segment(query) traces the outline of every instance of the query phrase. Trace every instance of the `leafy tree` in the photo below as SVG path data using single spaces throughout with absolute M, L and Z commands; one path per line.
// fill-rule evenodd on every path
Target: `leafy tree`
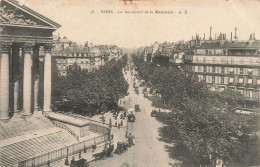
M 248 127 L 244 125 L 249 125 L 245 118 L 235 113 L 236 107 L 239 104 L 243 104 L 246 98 L 238 92 L 230 90 L 226 90 L 222 92 L 212 92 L 208 90 L 207 86 L 204 82 L 200 82 L 194 77 L 190 76 L 186 76 L 176 67 L 168 68 L 164 66 L 158 66 L 155 63 L 145 62 L 140 58 L 132 54 L 132 59 L 137 68 L 140 77 L 152 83 L 153 87 L 159 89 L 162 96 L 163 101 L 165 101 L 167 105 L 171 107 L 172 111 L 169 116 L 165 118 L 169 125 L 176 127 L 180 130 L 181 134 L 184 139 L 187 146 L 194 151 L 202 166 L 216 166 L 218 159 L 224 162 L 228 162 L 237 158 L 241 153 L 241 144 L 239 140 L 239 135 L 248 131 Z

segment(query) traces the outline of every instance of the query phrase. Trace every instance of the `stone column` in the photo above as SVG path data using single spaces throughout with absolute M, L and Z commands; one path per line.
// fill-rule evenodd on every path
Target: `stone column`
M 11 45 L 11 43 L 1 43 L 0 68 L 0 119 L 8 119 L 9 117 L 9 60 Z
M 18 45 L 14 45 L 13 48 L 13 56 L 12 54 L 13 62 L 12 66 L 13 72 L 13 78 L 14 86 L 13 91 L 14 95 L 13 99 L 13 103 L 14 107 L 13 105 L 14 112 L 18 112 L 20 108 L 19 107 L 18 103 L 19 97 L 19 82 L 20 68 L 19 57 L 19 53 L 20 49 Z
M 23 84 L 23 112 L 22 114 L 26 116 L 32 114 L 32 102 L 31 104 L 32 98 L 32 53 L 31 55 L 33 44 L 27 43 L 25 44 L 24 45 L 24 68 L 23 75 L 24 73 Z
M 44 93 L 43 91 L 44 96 L 43 107 L 43 111 L 47 112 L 50 111 L 51 111 L 51 52 L 52 44 L 46 44 L 44 47 L 45 54 L 44 63 Z
M 33 50 L 33 68 L 34 84 L 33 82 L 34 86 L 34 100 L 33 98 L 34 102 L 34 111 L 38 111 L 39 109 L 38 98 L 39 100 L 38 94 L 39 96 L 39 46 L 35 46 Z

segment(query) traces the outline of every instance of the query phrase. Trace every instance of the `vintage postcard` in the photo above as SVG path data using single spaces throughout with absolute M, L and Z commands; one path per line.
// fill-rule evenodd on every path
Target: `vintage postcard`
M 259 137 L 260 122 L 260 0 L 254 0 L 49 0 L 0 0 L 0 167 L 157 167 L 260 167 Z

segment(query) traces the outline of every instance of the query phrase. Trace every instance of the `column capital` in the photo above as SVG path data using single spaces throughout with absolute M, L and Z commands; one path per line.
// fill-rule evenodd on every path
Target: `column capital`
M 11 49 L 12 43 L 10 42 L 2 42 L 0 43 L 1 47 L 1 51 L 5 53 L 9 53 Z
M 44 49 L 45 53 L 51 53 L 52 48 L 54 47 L 54 44 L 50 43 L 51 44 L 46 44 L 44 45 Z
M 23 46 L 24 52 L 27 53 L 31 53 L 32 49 L 34 46 L 34 44 L 32 43 L 25 43 Z

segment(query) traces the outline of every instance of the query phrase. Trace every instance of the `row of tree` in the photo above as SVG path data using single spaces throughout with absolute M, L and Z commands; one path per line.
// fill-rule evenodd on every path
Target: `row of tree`
M 127 57 L 125 54 L 122 58 L 117 61 L 113 59 L 105 64 L 98 69 L 93 71 L 88 71 L 87 69 L 83 69 L 75 63 L 67 69 L 67 73 L 66 77 L 62 76 L 58 76 L 58 74 L 53 74 L 52 83 L 52 92 L 53 96 L 52 103 L 57 110 L 65 112 L 73 112 L 84 115 L 92 115 L 99 113 L 118 109 L 118 103 L 119 99 L 127 95 L 128 88 L 129 86 L 125 79 L 123 75 L 122 70 L 126 65 L 127 61 Z
M 179 129 L 182 137 L 184 138 L 185 142 L 195 155 L 201 166 L 215 166 L 220 159 L 223 163 L 227 163 L 239 157 L 244 150 L 240 140 L 248 139 L 249 133 L 259 131 L 256 117 L 252 116 L 246 116 L 238 115 L 235 111 L 238 104 L 243 104 L 245 100 L 244 96 L 237 92 L 228 89 L 222 92 L 213 92 L 209 90 L 204 82 L 199 82 L 197 78 L 193 76 L 185 76 L 183 72 L 177 67 L 167 68 L 169 67 L 159 66 L 155 63 L 145 62 L 140 58 L 132 54 L 132 58 L 137 69 L 139 76 L 147 82 L 151 83 L 153 88 L 158 90 L 161 94 L 163 100 L 168 107 L 170 107 L 172 112 L 164 118 L 168 124 Z

